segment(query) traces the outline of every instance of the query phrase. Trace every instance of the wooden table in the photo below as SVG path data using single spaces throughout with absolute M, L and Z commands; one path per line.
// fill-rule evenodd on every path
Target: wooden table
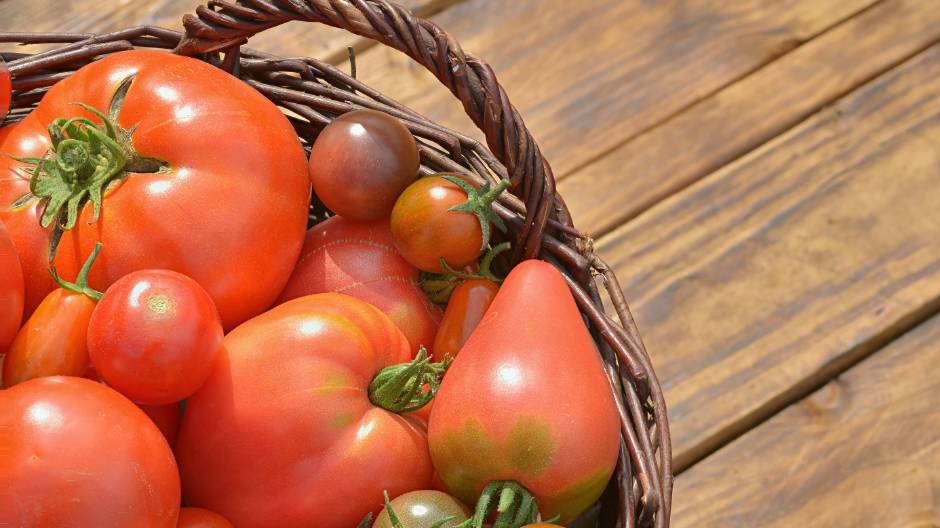
M 592 233 L 600 250 L 619 275 L 663 383 L 670 413 L 678 475 L 674 500 L 674 526 L 767 527 L 940 526 L 940 317 L 940 204 L 940 3 L 936 0 L 581 0 L 408 0 L 409 5 L 449 29 L 470 50 L 490 61 L 552 163 L 579 227 Z M 294 23 L 253 40 L 250 46 L 285 55 L 317 55 L 344 67 L 347 45 L 357 48 L 359 77 L 435 120 L 467 132 L 473 128 L 446 91 L 404 57 L 338 31 Z M 197 3 L 193 0 L 136 1 L 76 0 L 0 0 L 0 30 L 48 30 L 105 31 L 144 22 L 179 27 L 178 18 Z

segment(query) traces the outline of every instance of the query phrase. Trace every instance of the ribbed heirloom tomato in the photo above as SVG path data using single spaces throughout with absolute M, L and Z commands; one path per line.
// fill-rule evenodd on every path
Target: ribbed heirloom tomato
M 56 223 L 66 227 L 54 261 L 63 279 L 73 280 L 85 257 L 99 240 L 107 249 L 91 274 L 91 286 L 101 291 L 122 276 L 139 269 L 169 269 L 192 277 L 210 293 L 228 329 L 268 308 L 283 287 L 299 255 L 306 223 L 310 186 L 304 153 L 293 128 L 277 107 L 254 89 L 218 68 L 196 59 L 155 51 L 129 51 L 111 55 L 84 67 L 51 88 L 37 108 L 0 141 L 0 219 L 8 228 L 20 256 L 26 283 L 26 313 L 30 313 L 55 285 L 48 275 L 50 235 Z M 35 197 L 30 198 L 30 166 L 9 156 L 36 158 Z M 86 104 L 105 114 L 100 115 L 74 103 Z
M 201 389 L 188 399 L 176 447 L 186 504 L 212 509 L 240 528 L 308 528 L 348 528 L 356 526 L 369 511 L 376 513 L 382 506 L 384 489 L 393 495 L 431 486 L 432 470 L 423 421 L 400 415 L 373 404 L 373 379 L 388 367 L 410 360 L 409 343 L 388 317 L 371 305 L 347 295 L 327 293 L 293 299 L 243 324 L 224 337 L 223 348 L 210 375 Z

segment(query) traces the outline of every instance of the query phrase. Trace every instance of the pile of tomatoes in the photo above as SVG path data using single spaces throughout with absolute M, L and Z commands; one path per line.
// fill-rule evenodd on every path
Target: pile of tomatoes
M 522 261 L 501 278 L 490 268 L 507 244 L 492 241 L 505 228 L 491 205 L 508 183 L 477 188 L 457 174 L 419 175 L 420 154 L 415 138 L 399 120 L 378 111 L 358 110 L 340 116 L 319 134 L 308 159 L 289 121 L 277 107 L 247 85 L 206 63 L 161 52 L 129 51 L 97 61 L 55 85 L 25 120 L 0 131 L 0 354 L 4 354 L 0 406 L 0 524 L 29 527 L 261 527 L 378 528 L 559 526 L 572 521 L 595 504 L 611 478 L 620 452 L 620 422 L 601 360 L 563 276 L 548 262 Z M 336 215 L 307 230 L 308 206 L 312 192 Z

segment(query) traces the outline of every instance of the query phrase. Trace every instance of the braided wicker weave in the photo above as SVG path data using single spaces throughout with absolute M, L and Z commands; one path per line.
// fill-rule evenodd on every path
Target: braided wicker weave
M 672 484 L 670 439 L 663 394 L 615 275 L 593 251 L 591 240 L 573 227 L 567 208 L 556 190 L 552 170 L 487 63 L 463 51 L 454 39 L 434 23 L 417 17 L 401 6 L 381 0 L 241 0 L 236 3 L 212 0 L 184 19 L 185 34 L 147 25 L 102 35 L 0 33 L 0 43 L 62 43 L 61 47 L 33 55 L 4 53 L 13 81 L 13 101 L 3 125 L 17 122 L 32 110 L 51 86 L 80 67 L 107 54 L 137 48 L 163 48 L 211 62 L 245 81 L 284 109 L 307 149 L 324 126 L 340 114 L 359 108 L 373 108 L 400 118 L 419 140 L 422 174 L 445 171 L 462 173 L 479 184 L 496 179 L 509 179 L 512 185 L 494 206 L 507 224 L 515 252 L 508 264 L 527 258 L 542 258 L 561 268 L 603 355 L 622 422 L 621 456 L 615 477 L 601 501 L 598 527 L 666 527 L 669 523 Z M 241 47 L 255 33 L 294 20 L 318 22 L 350 31 L 399 50 L 430 70 L 462 103 L 468 115 L 484 133 L 489 150 L 475 140 L 435 124 L 330 65 L 311 58 L 285 59 Z M 617 319 L 606 315 L 599 285 L 607 292 Z M 311 223 L 329 213 L 313 200 Z

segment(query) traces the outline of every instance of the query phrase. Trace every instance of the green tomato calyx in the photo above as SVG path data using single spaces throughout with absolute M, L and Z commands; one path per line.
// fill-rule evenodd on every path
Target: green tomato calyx
M 101 299 L 102 293 L 90 287 L 88 283 L 88 278 L 91 268 L 102 248 L 102 244 L 99 241 L 84 263 L 77 276 L 74 282 L 69 282 L 60 278 L 54 266 L 50 267 L 49 272 L 58 285 L 62 288 L 71 292 L 85 295 L 97 302 Z
M 440 263 L 444 272 L 437 274 L 423 272 L 420 284 L 423 290 L 433 302 L 440 304 L 446 304 L 455 288 L 463 281 L 476 279 L 489 280 L 499 285 L 504 279 L 496 275 L 491 271 L 492 263 L 495 257 L 511 248 L 511 244 L 507 241 L 490 248 L 480 261 L 479 270 L 475 273 L 466 273 L 454 269 L 441 257 Z
M 436 395 L 445 372 L 449 365 L 449 361 L 437 363 L 432 363 L 426 349 L 422 346 L 412 362 L 390 366 L 383 369 L 377 374 L 371 383 L 368 391 L 370 401 L 378 407 L 397 413 L 406 413 L 415 411 L 427 405 Z
M 487 485 L 477 502 L 474 514 L 469 520 L 462 524 L 459 528 L 483 528 L 485 521 L 493 514 L 497 515 L 492 528 L 519 528 L 528 524 L 538 522 L 539 513 L 534 496 L 525 487 L 514 481 L 494 481 Z
M 506 226 L 503 221 L 494 211 L 492 204 L 498 197 L 510 184 L 509 180 L 501 180 L 494 186 L 488 183 L 477 189 L 456 175 L 448 174 L 440 174 L 442 178 L 456 185 L 467 194 L 468 199 L 464 203 L 453 206 L 447 211 L 456 212 L 466 212 L 475 215 L 480 223 L 482 236 L 481 253 L 488 246 L 491 232 L 490 223 L 502 232 L 506 232 Z

